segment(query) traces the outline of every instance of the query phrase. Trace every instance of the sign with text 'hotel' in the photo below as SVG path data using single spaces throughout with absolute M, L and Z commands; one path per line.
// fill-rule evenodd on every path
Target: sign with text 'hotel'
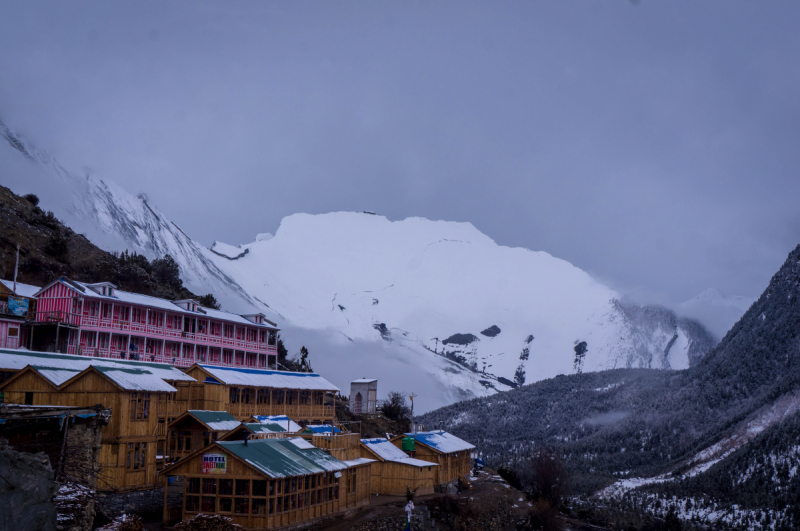
M 202 474 L 226 474 L 226 454 L 203 454 L 202 459 Z

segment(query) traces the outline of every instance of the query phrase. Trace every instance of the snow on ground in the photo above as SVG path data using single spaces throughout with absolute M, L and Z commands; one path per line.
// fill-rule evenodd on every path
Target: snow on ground
M 730 435 L 696 454 L 684 464 L 690 466 L 681 476 L 674 476 L 670 473 L 648 478 L 629 478 L 618 481 L 602 490 L 598 495 L 603 498 L 609 498 L 618 496 L 643 485 L 671 481 L 685 477 L 692 477 L 703 473 L 747 443 L 770 426 L 782 421 L 800 410 L 800 390 L 782 396 L 771 404 L 763 407 L 751 415 L 737 426 Z

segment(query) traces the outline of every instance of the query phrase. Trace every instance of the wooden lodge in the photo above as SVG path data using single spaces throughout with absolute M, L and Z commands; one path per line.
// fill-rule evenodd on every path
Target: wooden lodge
M 113 410 L 114 418 L 104 431 L 100 458 L 101 474 L 98 489 L 104 491 L 125 491 L 158 488 L 155 475 L 168 461 L 187 454 L 205 443 L 207 430 L 209 441 L 222 435 L 219 430 L 202 429 L 198 435 L 192 434 L 190 443 L 184 436 L 180 452 L 176 433 L 174 452 L 167 445 L 167 426 L 190 410 L 226 411 L 234 421 L 263 419 L 267 424 L 249 431 L 265 432 L 273 422 L 300 431 L 301 427 L 295 421 L 307 422 L 306 418 L 333 419 L 333 408 L 324 404 L 324 395 L 338 389 L 329 382 L 314 373 L 297 373 L 241 368 L 225 368 L 197 365 L 190 368 L 188 373 L 166 364 L 15 350 L 0 350 L 0 371 L 9 377 L 0 384 L 0 392 L 6 403 L 83 407 L 101 404 Z M 269 415 L 276 412 L 287 412 L 305 417 L 278 415 Z M 315 403 L 296 404 L 301 398 Z M 288 395 L 292 403 L 285 404 Z
M 156 455 L 164 455 L 166 432 L 166 419 L 175 406 L 176 389 L 172 384 L 192 378 L 176 368 L 167 365 L 126 361 L 93 359 L 58 354 L 8 350 L 0 352 L 0 368 L 14 371 L 14 375 L 0 386 L 6 403 L 75 407 L 88 407 L 100 404 L 112 411 L 112 417 L 102 433 L 97 489 L 103 491 L 126 491 L 153 488 L 156 484 Z
M 262 439 L 246 441 L 217 441 L 166 468 L 162 473 L 165 486 L 170 476 L 183 477 L 183 505 L 174 512 L 168 507 L 165 494 L 164 511 L 164 524 L 194 517 L 197 513 L 225 515 L 246 529 L 274 529 L 304 524 L 324 516 L 369 504 L 370 490 L 370 460 L 360 459 L 349 462 L 340 461 L 302 439 Z
M 323 450 L 340 460 L 347 461 L 362 457 L 359 446 L 360 442 L 360 433 L 353 433 L 345 432 L 337 427 L 329 424 L 324 425 L 308 425 L 300 434 L 301 437 L 311 442 L 314 446 Z
M 227 412 L 221 411 L 188 410 L 167 425 L 167 446 L 168 452 L 166 458 L 167 462 L 174 462 L 193 453 L 197 449 L 202 448 L 222 438 L 231 431 L 241 426 L 240 422 Z
M 226 366 L 265 368 L 277 368 L 277 327 L 262 314 L 240 315 L 205 307 L 193 300 L 172 301 L 120 290 L 111 282 L 86 283 L 60 278 L 34 293 L 37 307 L 28 348 L 32 350 L 41 350 L 113 359 L 137 359 L 188 367 L 198 362 Z
M 420 460 L 437 464 L 436 471 L 436 484 L 440 485 L 449 483 L 469 474 L 471 469 L 471 452 L 475 446 L 443 430 L 409 433 L 392 438 L 391 442 L 398 448 L 403 449 L 403 438 L 413 439 L 413 449 L 403 450 L 410 456 Z
M 204 399 L 203 406 L 196 409 L 226 411 L 240 420 L 263 416 L 285 416 L 301 424 L 332 422 L 335 416 L 333 405 L 326 405 L 326 401 L 332 402 L 332 394 L 340 390 L 318 374 L 206 365 L 195 364 L 185 372 L 204 385 L 203 395 Z
M 33 318 L 36 312 L 36 299 L 33 295 L 41 289 L 38 287 L 6 280 L 0 280 L 0 348 L 15 349 L 27 345 L 28 328 L 24 326 L 25 322 Z M 0 373 L 0 383 L 4 378 Z
M 382 438 L 360 439 L 360 452 L 362 457 L 376 460 L 371 466 L 371 486 L 373 494 L 378 494 L 402 496 L 406 494 L 406 488 L 418 495 L 432 494 L 438 482 L 438 464 L 410 457 L 404 452 L 387 439 Z

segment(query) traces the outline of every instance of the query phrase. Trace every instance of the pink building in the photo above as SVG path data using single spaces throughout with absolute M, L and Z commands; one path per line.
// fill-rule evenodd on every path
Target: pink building
M 187 367 L 195 363 L 240 367 L 277 368 L 277 327 L 262 314 L 242 315 L 201 307 L 197 301 L 191 299 L 174 301 L 118 290 L 113 284 L 106 282 L 90 284 L 60 278 L 36 292 L 37 310 L 35 319 L 31 324 L 30 343 L 38 349 L 97 357 L 132 359 L 160 362 Z
M 39 287 L 11 281 L 0 279 L 0 348 L 15 349 L 26 344 L 26 331 L 25 323 L 35 315 L 36 301 L 34 294 L 39 291 Z

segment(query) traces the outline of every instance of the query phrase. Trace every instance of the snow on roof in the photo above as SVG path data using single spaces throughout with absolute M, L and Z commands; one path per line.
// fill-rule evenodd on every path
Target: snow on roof
M 101 366 L 96 366 L 95 368 L 113 381 L 121 388 L 127 390 L 133 390 L 171 392 L 176 392 L 176 389 L 158 376 L 141 369 L 124 368 L 120 369 Z
M 305 427 L 312 432 L 320 434 L 327 433 L 341 433 L 341 430 L 333 426 L 329 425 L 309 425 Z
M 246 462 L 266 475 L 273 478 L 315 474 L 331 471 L 337 471 L 347 469 L 347 465 L 323 451 L 313 446 L 307 449 L 302 449 L 290 440 L 284 439 L 259 439 L 246 441 L 221 441 L 217 444 Z
M 363 458 L 356 458 L 356 459 L 344 461 L 344 465 L 345 464 L 349 467 L 359 466 L 362 465 L 372 463 L 377 461 L 373 459 Z
M 68 380 L 91 366 L 97 369 L 124 389 L 134 390 L 174 392 L 176 390 L 165 381 L 194 381 L 194 379 L 176 368 L 166 364 L 97 358 L 54 353 L 0 349 L 0 369 L 13 370 L 20 370 L 29 365 L 41 375 L 58 387 Z
M 405 452 L 386 439 L 380 438 L 373 438 L 371 439 L 361 439 L 361 442 L 382 459 L 386 461 L 390 461 L 418 467 L 433 466 L 438 466 L 438 464 L 425 461 L 409 457 Z
M 443 453 L 451 453 L 464 450 L 474 449 L 475 446 L 449 433 L 442 430 L 423 432 L 411 433 L 406 433 L 405 436 L 414 438 L 418 441 L 426 445 Z
M 241 423 L 232 416 L 228 412 L 222 411 L 194 410 L 187 411 L 198 420 L 207 425 L 212 431 L 229 431 L 238 427 Z
M 337 387 L 316 373 L 303 373 L 245 368 L 234 368 L 205 365 L 199 365 L 222 383 L 230 385 L 308 390 L 340 391 Z
M 351 381 L 351 383 L 368 383 L 377 382 L 377 379 L 371 379 L 361 378 L 363 379 L 359 379 Z
M 29 298 L 33 297 L 41 288 L 36 286 L 16 282 L 16 295 Z M 8 280 L 0 279 L 0 283 L 2 283 L 5 287 L 14 292 L 14 284 L 13 280 Z
M 300 449 L 306 450 L 307 449 L 312 449 L 316 448 L 315 446 L 304 439 L 299 437 L 296 438 L 288 439 L 289 441 Z
M 302 430 L 301 426 L 290 419 L 285 415 L 273 415 L 269 416 L 253 416 L 260 424 L 276 424 L 284 428 L 288 428 L 288 432 L 298 432 Z

